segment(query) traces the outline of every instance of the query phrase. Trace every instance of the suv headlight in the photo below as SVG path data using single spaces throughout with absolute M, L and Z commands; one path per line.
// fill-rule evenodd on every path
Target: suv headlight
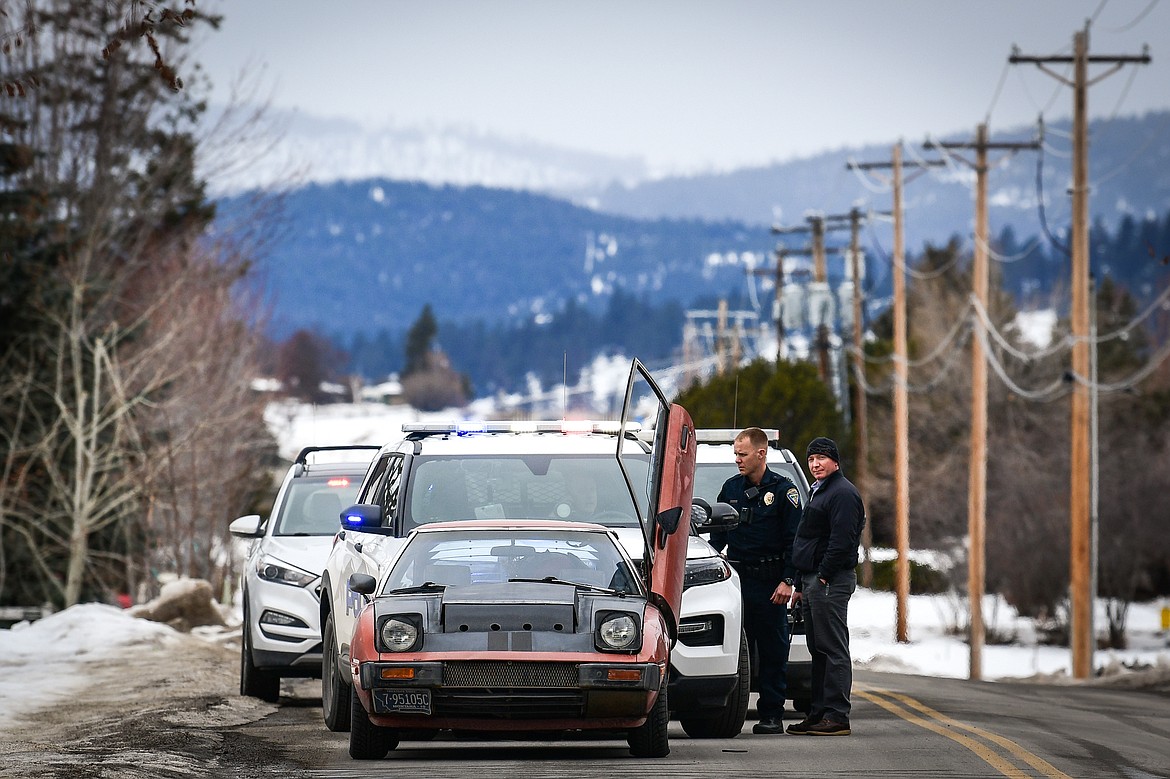
M 290 566 L 270 556 L 264 555 L 256 562 L 256 573 L 261 580 L 301 587 L 308 585 L 317 579 L 317 575 Z
M 694 586 L 716 583 L 729 579 L 731 575 L 731 568 L 728 562 L 722 557 L 709 557 L 697 559 L 688 559 L 686 562 L 683 585 L 684 589 Z

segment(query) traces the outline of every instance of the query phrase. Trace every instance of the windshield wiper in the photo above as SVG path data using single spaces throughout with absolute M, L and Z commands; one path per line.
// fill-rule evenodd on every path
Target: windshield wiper
M 444 592 L 448 585 L 429 581 L 417 585 L 385 591 L 385 594 L 407 594 L 425 592 Z
M 592 592 L 596 592 L 624 597 L 629 594 L 625 591 L 601 587 L 585 583 L 571 581 L 552 576 L 548 576 L 541 578 L 527 578 L 523 577 L 509 578 L 507 582 L 550 583 L 573 586 L 579 590 L 583 590 Z

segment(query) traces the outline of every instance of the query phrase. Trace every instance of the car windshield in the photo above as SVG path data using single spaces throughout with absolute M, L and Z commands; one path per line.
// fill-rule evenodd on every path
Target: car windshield
M 433 522 L 467 519 L 559 519 L 594 522 L 611 527 L 640 527 L 631 498 L 615 457 L 591 456 L 531 455 L 432 456 L 416 458 L 410 482 L 407 513 L 408 529 Z M 646 482 L 647 459 L 635 461 L 642 471 L 631 475 L 636 487 Z
M 487 530 L 453 529 L 449 531 L 419 533 L 413 536 L 393 566 L 383 586 L 383 593 L 412 588 L 431 583 L 453 587 L 520 580 L 544 580 L 550 577 L 556 580 L 632 594 L 639 591 L 636 576 L 610 536 L 601 532 L 534 529 L 495 529 Z
M 290 485 L 288 493 L 281 505 L 273 532 L 275 536 L 322 535 L 334 535 L 337 531 L 342 510 L 354 503 L 363 473 L 354 473 L 346 475 L 316 476 L 305 476 L 294 479 Z

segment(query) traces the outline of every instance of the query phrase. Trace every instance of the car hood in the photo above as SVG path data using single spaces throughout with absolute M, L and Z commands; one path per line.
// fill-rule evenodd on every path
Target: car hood
M 634 528 L 616 528 L 615 532 L 626 551 L 635 561 L 643 558 L 644 546 L 644 538 L 640 529 Z M 688 539 L 687 556 L 688 560 L 712 557 L 718 554 L 704 538 L 692 536 Z
M 329 553 L 333 545 L 334 535 L 326 536 L 273 536 L 266 539 L 263 548 L 263 553 L 308 572 L 318 575 L 324 570 Z

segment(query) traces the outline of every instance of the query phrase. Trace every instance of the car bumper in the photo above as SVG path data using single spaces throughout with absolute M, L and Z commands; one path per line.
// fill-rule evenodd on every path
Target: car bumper
M 737 676 L 742 620 L 741 596 L 738 576 L 723 582 L 692 587 L 684 591 L 680 611 L 680 635 L 671 652 L 671 668 L 681 677 L 733 677 Z
M 314 676 L 320 673 L 322 647 L 319 614 L 319 601 L 311 588 L 294 587 L 256 579 L 248 584 L 247 600 L 249 624 L 244 627 L 250 631 L 254 665 L 263 670 L 279 670 L 284 676 Z
M 727 581 L 692 587 L 684 591 L 681 609 L 680 636 L 671 653 L 668 700 L 674 715 L 718 711 L 726 706 L 728 697 L 735 689 L 738 682 L 739 647 L 742 628 L 741 597 L 738 578 L 734 576 Z
M 354 691 L 376 725 L 398 728 L 449 729 L 464 731 L 552 731 L 635 727 L 643 722 L 656 700 L 662 677 L 662 664 L 655 662 L 557 662 L 510 659 L 475 663 L 476 673 L 472 678 L 458 670 L 459 661 L 359 662 Z M 394 710 L 395 693 L 403 693 L 412 703 L 425 700 L 425 710 L 417 712 Z M 608 679 L 611 671 L 624 678 L 620 682 Z M 397 679 L 409 668 L 410 681 Z

